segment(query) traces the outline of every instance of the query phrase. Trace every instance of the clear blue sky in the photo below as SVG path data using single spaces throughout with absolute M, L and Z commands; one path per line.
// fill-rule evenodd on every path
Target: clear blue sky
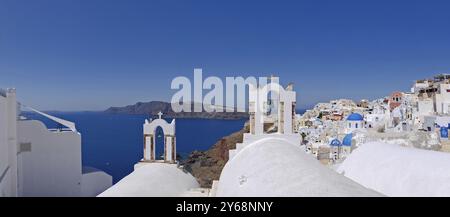
M 450 72 L 450 1 L 385 1 L 341 0 L 323 1 L 319 0 L 303 1 L 170 1 L 50 0 L 0 0 L 0 88 L 17 87 L 20 102 L 45 110 L 101 110 L 111 106 L 132 104 L 138 101 L 169 100 L 174 92 L 170 90 L 170 81 L 178 75 L 192 76 L 194 66 L 203 68 L 205 76 L 262 76 L 274 73 L 280 76 L 282 83 L 294 82 L 298 95 L 299 107 L 306 107 L 320 101 L 343 97 L 355 99 L 381 97 L 395 90 L 408 90 L 413 80 L 430 76 L 440 72 Z

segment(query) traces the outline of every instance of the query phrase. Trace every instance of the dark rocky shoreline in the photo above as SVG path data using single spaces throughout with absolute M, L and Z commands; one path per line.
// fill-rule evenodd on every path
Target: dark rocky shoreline
M 248 124 L 245 124 L 244 128 L 236 132 L 224 137 L 215 143 L 209 150 L 205 151 L 195 151 L 191 153 L 187 159 L 181 162 L 184 167 L 184 169 L 191 173 L 195 177 L 202 187 L 211 188 L 213 180 L 219 180 L 220 175 L 223 168 L 227 162 L 229 157 L 229 150 L 235 148 L 237 143 L 242 142 L 243 138 L 243 134 L 249 132 L 249 128 Z

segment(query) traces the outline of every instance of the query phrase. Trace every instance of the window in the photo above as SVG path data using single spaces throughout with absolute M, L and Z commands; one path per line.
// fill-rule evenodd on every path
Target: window
M 20 143 L 19 150 L 19 152 L 31 152 L 31 143 Z
M 358 123 L 356 123 L 355 126 L 355 128 L 358 128 Z
M 351 128 L 351 123 L 349 123 L 349 128 Z

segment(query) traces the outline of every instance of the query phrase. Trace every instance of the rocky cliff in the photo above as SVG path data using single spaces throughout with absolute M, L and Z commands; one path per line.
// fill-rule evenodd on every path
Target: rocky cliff
M 182 164 L 186 170 L 190 172 L 198 181 L 202 187 L 211 188 L 213 180 L 219 180 L 220 175 L 222 170 L 224 166 L 228 160 L 229 155 L 229 150 L 235 148 L 237 143 L 242 142 L 243 134 L 249 132 L 249 127 L 247 123 L 246 123 L 243 129 L 230 135 L 224 137 L 214 144 L 209 150 L 205 151 L 196 151 L 192 152 L 186 160 L 182 162 Z

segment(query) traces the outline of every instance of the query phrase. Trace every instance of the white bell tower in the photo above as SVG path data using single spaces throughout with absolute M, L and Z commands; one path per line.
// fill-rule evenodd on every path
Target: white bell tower
M 152 120 L 146 120 L 143 126 L 144 140 L 144 151 L 143 162 L 156 162 L 155 143 L 156 145 L 156 128 L 161 127 L 164 134 L 164 158 L 163 162 L 168 163 L 176 163 L 176 147 L 175 124 L 175 120 L 174 118 L 170 124 L 162 118 L 162 113 L 161 110 L 158 114 L 158 119 Z

